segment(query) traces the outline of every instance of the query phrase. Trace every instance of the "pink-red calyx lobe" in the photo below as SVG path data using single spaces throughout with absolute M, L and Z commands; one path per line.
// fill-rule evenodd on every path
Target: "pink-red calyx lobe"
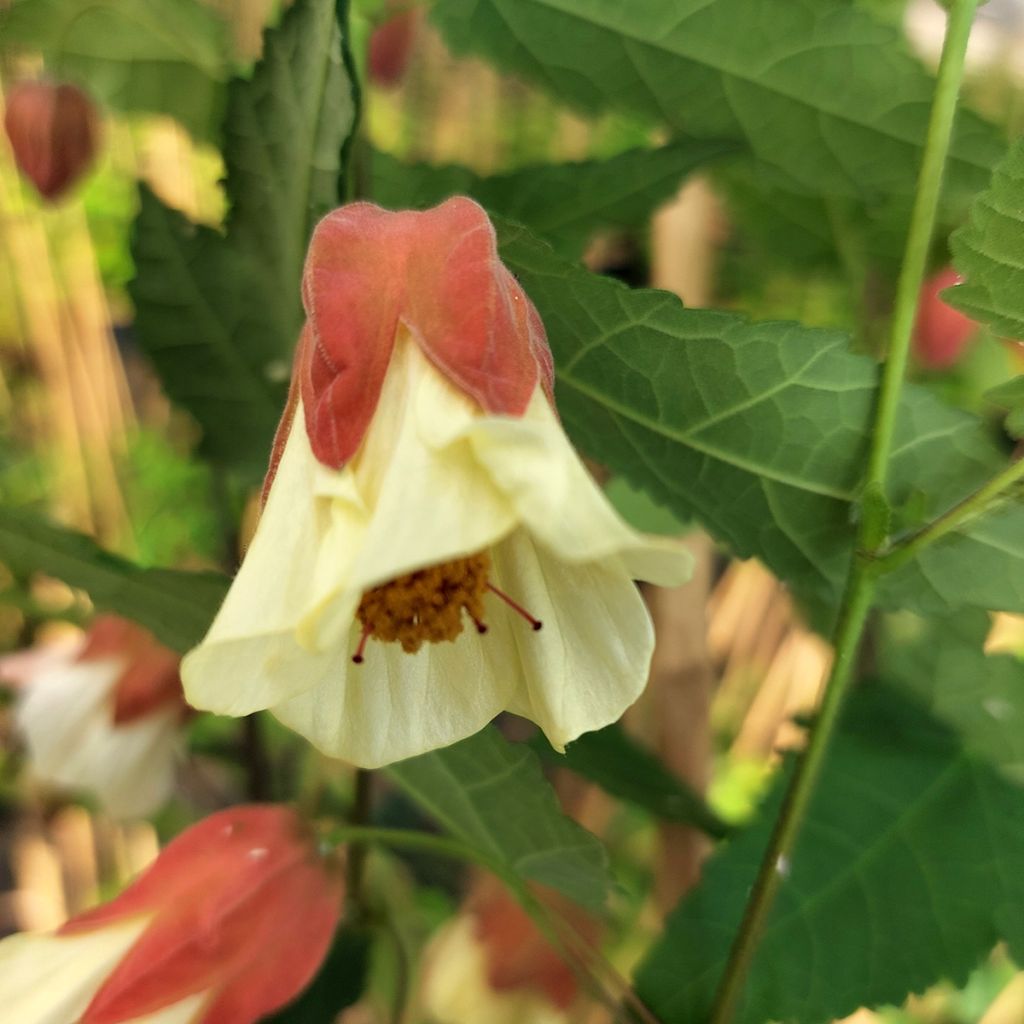
M 343 884 L 339 866 L 324 861 L 316 851 L 315 839 L 292 809 L 276 805 L 247 805 L 221 811 L 196 824 L 172 841 L 143 875 L 116 899 L 67 921 L 59 934 L 76 935 L 145 915 L 151 919 L 148 926 L 96 994 L 78 1024 L 120 1024 L 171 1005 L 200 992 L 209 993 L 199 1024 L 248 1024 L 290 1001 L 310 982 L 327 951 L 340 914 Z
M 271 461 L 271 477 L 287 438 L 298 397 L 302 400 L 307 431 L 314 455 L 323 464 L 338 469 L 356 453 L 374 413 L 401 324 L 436 368 L 487 413 L 517 416 L 524 412 L 539 381 L 551 395 L 553 370 L 543 324 L 520 285 L 499 259 L 494 230 L 483 208 L 466 197 L 453 197 L 431 210 L 390 212 L 368 202 L 356 202 L 329 213 L 314 230 L 304 270 L 303 297 L 307 318 L 298 348 L 290 398 Z

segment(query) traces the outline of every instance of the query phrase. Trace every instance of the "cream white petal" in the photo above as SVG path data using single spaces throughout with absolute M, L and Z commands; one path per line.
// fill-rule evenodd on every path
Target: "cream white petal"
M 242 566 L 204 642 L 184 658 L 181 672 L 188 701 L 198 707 L 226 714 L 244 714 L 340 683 L 358 602 L 365 590 L 414 570 L 486 549 L 512 529 L 516 521 L 510 504 L 486 474 L 480 473 L 468 441 L 455 442 L 440 453 L 423 442 L 422 417 L 472 418 L 467 399 L 445 382 L 407 339 L 398 344 L 370 430 L 357 457 L 339 472 L 320 465 L 312 454 L 299 408 L 261 520 Z
M 125 1024 L 194 1024 L 202 1020 L 205 1011 L 211 999 L 211 993 L 205 991 L 197 993 L 152 1013 L 126 1021 Z
M 26 934 L 12 936 L 0 942 L 0 1004 L 4 1018 L 18 1024 L 68 1024 L 78 1019 L 108 976 L 134 943 L 148 922 L 147 917 L 142 916 L 80 935 L 65 936 Z
M 542 390 L 538 387 L 523 418 L 481 417 L 464 421 L 434 419 L 432 440 L 439 450 L 469 440 L 479 466 L 512 503 L 517 519 L 560 560 L 577 563 L 600 560 L 617 553 L 631 576 L 662 585 L 678 585 L 690 578 L 693 558 L 681 543 L 673 539 L 639 534 L 619 517 L 574 450 Z
M 451 643 L 425 644 L 414 654 L 406 654 L 397 643 L 368 642 L 363 665 L 354 665 L 350 659 L 359 635 L 353 628 L 348 647 L 338 655 L 333 674 L 315 689 L 270 708 L 283 723 L 303 735 L 324 752 L 365 768 L 375 768 L 450 744 L 475 733 L 507 706 L 518 682 L 515 622 L 500 612 L 489 620 L 489 631 L 481 637 L 471 625 Z
M 494 567 L 497 584 L 544 623 L 541 631 L 520 630 L 515 633 L 521 670 L 520 684 L 507 709 L 538 723 L 553 746 L 559 750 L 581 734 L 613 723 L 638 698 L 646 683 L 654 642 L 652 622 L 637 588 L 616 558 L 594 563 L 574 564 L 555 561 L 521 529 L 494 550 Z
M 113 718 L 113 691 L 124 664 L 116 657 L 54 666 L 38 674 L 23 692 L 16 707 L 16 720 L 25 738 L 33 774 L 50 783 L 76 791 L 91 790 L 114 817 L 140 817 L 154 812 L 167 800 L 173 788 L 179 755 L 180 709 L 173 705 L 156 709 L 128 723 L 115 725 Z

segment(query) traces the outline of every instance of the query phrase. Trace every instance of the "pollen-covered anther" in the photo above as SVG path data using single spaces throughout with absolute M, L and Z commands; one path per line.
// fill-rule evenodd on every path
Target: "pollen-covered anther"
M 463 611 L 480 628 L 484 619 L 483 595 L 487 592 L 491 558 L 485 551 L 465 558 L 443 563 L 407 574 L 367 591 L 363 596 L 356 614 L 365 634 L 381 642 L 399 642 L 406 653 L 414 653 L 426 642 L 453 641 L 464 629 Z

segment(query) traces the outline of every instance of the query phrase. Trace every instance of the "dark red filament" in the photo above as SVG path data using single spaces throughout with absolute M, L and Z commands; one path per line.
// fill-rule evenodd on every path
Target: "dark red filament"
M 534 631 L 540 630 L 543 625 L 542 621 L 534 617 L 522 606 L 515 601 L 501 590 L 488 582 L 486 587 L 527 621 L 530 623 Z

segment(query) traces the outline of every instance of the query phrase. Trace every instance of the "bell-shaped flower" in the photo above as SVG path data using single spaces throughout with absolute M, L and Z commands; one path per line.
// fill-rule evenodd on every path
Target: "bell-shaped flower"
M 86 634 L 74 640 L 47 644 L 0 658 L 0 679 L 16 685 L 20 691 L 15 708 L 16 723 L 26 742 L 32 773 L 42 781 L 65 789 L 92 791 L 110 814 L 121 818 L 149 815 L 166 801 L 174 787 L 180 746 L 181 724 L 187 712 L 179 674 L 180 658 L 144 629 L 115 615 L 97 616 Z
M 440 929 L 427 948 L 424 960 L 422 999 L 429 1018 L 439 1024 L 565 1024 L 580 995 L 579 977 L 518 902 L 494 879 L 482 876 L 473 888 L 463 910 Z M 578 907 L 549 890 L 544 890 L 544 903 L 559 916 L 563 928 L 574 930 L 586 945 L 596 941 L 599 924 Z
M 271 804 L 234 807 L 208 817 L 173 840 L 146 872 L 113 901 L 72 918 L 55 933 L 15 935 L 0 942 L 0 1005 L 4 1019 L 21 1024 L 114 1024 L 145 1021 L 158 1024 L 252 1024 L 293 999 L 309 983 L 326 954 L 339 917 L 343 887 L 339 866 L 321 858 L 313 836 L 291 809 Z
M 494 230 L 481 207 L 457 197 L 427 212 L 389 212 L 362 202 L 328 214 L 314 232 L 304 272 L 303 296 L 307 317 L 296 358 L 291 394 L 271 460 L 262 516 L 237 577 L 205 640 L 182 663 L 188 702 L 221 714 L 242 715 L 265 708 L 327 753 L 365 767 L 379 766 L 466 738 L 506 708 L 539 724 L 555 748 L 617 719 L 643 690 L 653 645 L 651 622 L 633 579 L 676 584 L 688 575 L 689 556 L 675 543 L 638 534 L 620 520 L 571 448 L 552 405 L 552 362 L 541 320 L 519 284 L 498 258 Z

